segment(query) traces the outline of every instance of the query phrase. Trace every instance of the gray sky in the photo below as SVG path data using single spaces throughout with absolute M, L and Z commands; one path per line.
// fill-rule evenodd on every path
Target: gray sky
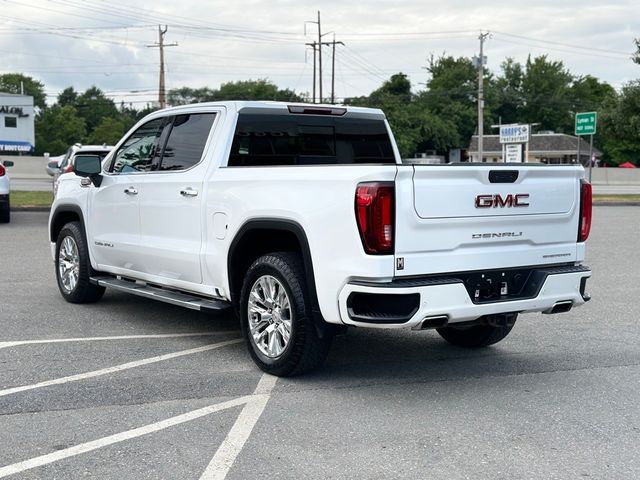
M 305 37 L 304 21 L 315 19 L 320 8 L 323 32 L 332 32 L 347 45 L 336 47 L 336 97 L 366 95 L 396 71 L 408 73 L 417 91 L 427 79 L 423 68 L 430 54 L 472 57 L 478 50 L 478 36 L 480 29 L 493 32 L 485 47 L 489 68 L 496 73 L 506 56 L 524 61 L 528 54 L 548 54 L 551 59 L 563 60 L 572 73 L 579 75 L 591 74 L 619 88 L 626 82 L 640 77 L 640 67 L 628 59 L 634 49 L 633 37 L 640 37 L 640 5 L 637 0 L 598 1 L 592 0 L 483 1 L 459 0 L 440 1 L 422 0 L 315 1 L 299 0 L 182 0 L 145 2 L 137 0 L 0 0 L 0 72 L 23 72 L 44 81 L 50 102 L 60 90 L 70 85 L 81 91 L 94 83 L 117 101 L 124 99 L 140 105 L 157 97 L 159 49 L 144 46 L 157 41 L 157 23 L 168 24 L 167 42 L 177 42 L 179 46 L 166 49 L 167 88 L 212 86 L 231 80 L 267 78 L 279 85 L 301 92 L 311 92 L 312 72 L 311 51 L 305 52 L 304 42 L 317 38 L 317 25 L 308 23 Z M 331 56 L 328 47 L 323 54 L 325 96 L 329 93 Z M 331 41 L 333 33 L 322 38 Z

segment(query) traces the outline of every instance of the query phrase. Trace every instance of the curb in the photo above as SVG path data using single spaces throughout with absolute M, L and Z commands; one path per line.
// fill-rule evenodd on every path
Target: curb
M 10 210 L 13 212 L 49 212 L 51 208 L 47 206 L 11 206 Z
M 613 201 L 610 201 L 606 202 L 593 202 L 593 206 L 640 206 L 640 202 L 636 201 L 625 202 Z

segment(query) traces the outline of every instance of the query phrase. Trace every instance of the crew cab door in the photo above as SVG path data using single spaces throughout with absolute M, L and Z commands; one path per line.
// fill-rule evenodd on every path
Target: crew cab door
M 203 203 L 204 191 L 203 184 L 208 164 L 202 161 L 217 113 L 211 110 L 201 113 L 178 114 L 172 117 L 165 128 L 166 135 L 158 164 L 153 167 L 153 171 L 141 178 L 139 200 L 141 249 L 140 254 L 141 269 L 145 273 L 175 282 L 202 283 L 201 259 L 203 220 Z M 185 286 L 180 283 L 174 283 L 175 286 Z
M 99 188 L 90 187 L 88 225 L 91 252 L 100 269 L 117 273 L 127 273 L 120 270 L 140 271 L 141 267 L 140 221 L 139 210 L 140 180 L 145 173 L 150 170 L 153 163 L 158 161 L 157 148 L 167 120 L 161 117 L 145 123 L 135 130 L 110 158 L 101 184 Z

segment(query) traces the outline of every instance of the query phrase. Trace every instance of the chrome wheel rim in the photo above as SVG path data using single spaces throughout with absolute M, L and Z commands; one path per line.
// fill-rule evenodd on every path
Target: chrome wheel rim
M 78 283 L 79 273 L 79 255 L 77 243 L 73 237 L 67 236 L 61 241 L 58 258 L 58 269 L 61 286 L 66 293 L 72 293 Z
M 257 279 L 250 291 L 248 302 L 248 321 L 251 340 L 260 352 L 268 358 L 276 358 L 282 355 L 290 341 L 292 326 L 292 314 L 290 300 L 282 283 L 272 276 L 264 275 Z

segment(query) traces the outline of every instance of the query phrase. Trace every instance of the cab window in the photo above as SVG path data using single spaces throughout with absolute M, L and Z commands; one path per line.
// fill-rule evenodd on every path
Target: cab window
M 170 124 L 165 117 L 149 121 L 136 130 L 117 151 L 110 167 L 109 172 L 116 174 L 123 174 L 135 172 L 144 172 L 153 170 L 159 160 L 161 148 L 161 144 L 160 140 L 165 126 Z

